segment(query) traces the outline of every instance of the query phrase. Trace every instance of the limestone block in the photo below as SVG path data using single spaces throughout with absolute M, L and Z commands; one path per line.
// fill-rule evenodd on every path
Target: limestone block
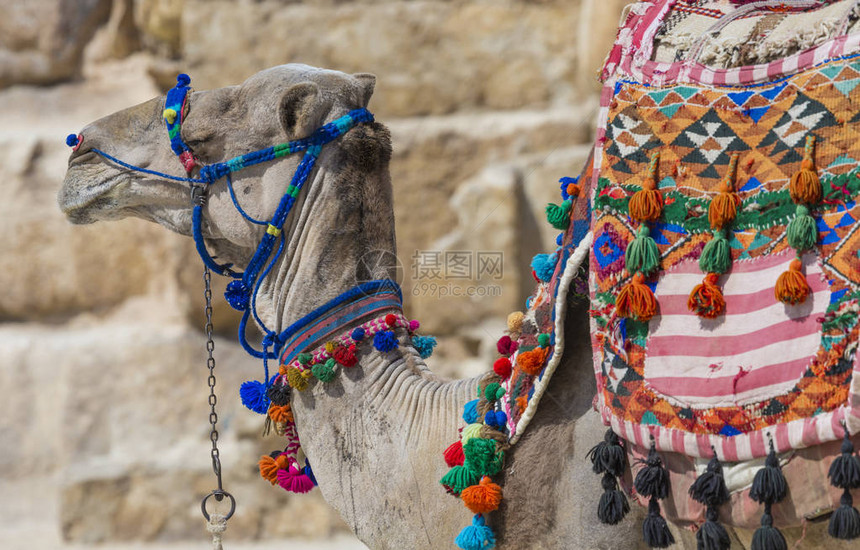
M 182 13 L 182 56 L 199 89 L 234 84 L 263 68 L 289 62 L 298 62 L 350 72 L 373 72 L 380 76 L 371 108 L 380 116 L 401 116 L 444 113 L 477 108 L 504 109 L 542 106 L 572 99 L 576 48 L 573 32 L 579 12 L 565 3 L 481 2 L 450 2 L 430 1 L 339 4 L 335 7 L 275 2 L 246 3 L 188 0 Z

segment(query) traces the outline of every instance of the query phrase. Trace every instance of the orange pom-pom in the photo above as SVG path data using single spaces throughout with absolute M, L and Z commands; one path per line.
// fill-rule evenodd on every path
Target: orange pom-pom
M 696 286 L 691 293 L 688 299 L 688 308 L 698 316 L 706 318 L 714 318 L 722 314 L 725 310 L 725 300 L 719 286 L 717 286 L 718 274 L 714 273 L 708 273 L 705 277 L 702 283 Z
M 644 282 L 644 276 L 641 272 L 637 272 L 629 283 L 622 288 L 616 299 L 616 306 L 618 315 L 640 321 L 648 321 L 657 313 L 657 301 L 651 289 Z
M 800 260 L 796 258 L 791 263 L 788 270 L 782 273 L 778 279 L 775 288 L 775 295 L 776 299 L 786 304 L 795 305 L 804 302 L 811 291 L 805 277 L 801 271 L 802 264 Z
M 294 419 L 290 404 L 288 404 L 281 406 L 271 405 L 268 411 L 268 415 L 272 420 L 272 421 L 277 423 L 288 422 L 293 422 Z
M 258 463 L 261 476 L 262 477 L 274 485 L 277 481 L 277 471 L 280 469 L 277 460 L 268 455 L 264 455 L 260 459 Z
M 519 353 L 517 357 L 517 366 L 525 373 L 531 375 L 536 375 L 540 373 L 544 366 L 549 352 L 549 348 L 536 348 L 532 350 Z
M 460 466 L 464 464 L 464 454 L 461 440 L 458 440 L 450 445 L 443 453 L 446 464 L 450 467 Z
M 809 134 L 806 138 L 804 157 L 802 162 L 800 171 L 794 174 L 791 179 L 789 189 L 791 198 L 795 203 L 813 205 L 819 203 L 822 197 L 822 187 L 814 166 L 814 151 L 815 137 Z
M 528 403 L 528 398 L 525 394 L 515 399 L 516 405 L 520 414 L 526 410 Z
M 737 210 L 741 203 L 741 199 L 734 190 L 734 182 L 736 175 L 738 156 L 736 153 L 732 155 L 726 176 L 722 180 L 719 187 L 719 194 L 712 199 L 709 205 L 708 212 L 709 221 L 712 228 L 717 229 L 721 229 L 727 226 L 736 218 Z
M 484 476 L 478 484 L 465 488 L 461 493 L 461 498 L 466 506 L 475 514 L 484 514 L 497 510 L 502 499 L 502 490 L 500 486 L 492 482 L 488 476 Z
M 649 171 L 647 177 L 643 180 L 642 188 L 631 196 L 628 206 L 630 216 L 634 219 L 641 222 L 652 221 L 659 219 L 662 213 L 663 202 L 662 197 L 656 186 L 657 176 L 657 171 L 659 160 L 659 152 L 655 152 L 652 156 L 649 166 Z

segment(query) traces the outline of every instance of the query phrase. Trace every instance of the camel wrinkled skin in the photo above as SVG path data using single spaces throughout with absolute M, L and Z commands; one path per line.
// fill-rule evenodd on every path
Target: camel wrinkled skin
M 458 532 L 472 517 L 459 500 L 447 495 L 438 482 L 447 470 L 440 454 L 455 437 L 463 405 L 475 395 L 478 379 L 447 381 L 436 378 L 411 346 L 385 354 L 374 351 L 362 356 L 359 366 L 292 398 L 298 432 L 326 500 L 337 509 L 359 538 L 371 548 L 422 549 L 451 548 Z M 501 549 L 538 548 L 624 549 L 645 548 L 641 535 L 642 509 L 635 505 L 621 525 L 605 526 L 597 522 L 596 509 L 601 490 L 599 476 L 594 475 L 584 454 L 602 438 L 604 428 L 591 405 L 596 389 L 592 371 L 586 305 L 569 308 L 565 334 L 568 344 L 551 386 L 525 436 L 506 454 L 503 506 L 489 517 Z M 362 280 L 394 276 L 395 236 L 388 161 L 391 152 L 387 130 L 381 124 L 361 125 L 325 148 L 284 227 L 287 243 L 285 254 L 262 286 L 257 303 L 264 323 L 279 330 Z M 238 86 L 193 93 L 182 136 L 207 164 L 303 136 L 352 109 L 367 106 L 376 78 L 365 74 L 351 75 L 299 65 L 284 65 L 260 72 Z M 114 167 L 89 150 L 94 146 L 135 165 L 180 176 L 185 174 L 171 150 L 162 120 L 163 96 L 96 121 L 82 130 L 83 144 L 72 156 L 58 200 L 62 210 L 74 224 L 134 216 L 153 221 L 184 235 L 192 233 L 188 185 Z M 211 254 L 243 268 L 265 230 L 246 222 L 234 208 L 223 179 L 212 185 L 205 211 L 204 231 Z M 292 156 L 242 170 L 233 176 L 236 195 L 252 217 L 269 219 L 301 157 Z M 839 546 L 821 536 L 821 525 L 809 527 L 803 548 Z M 672 527 L 679 547 L 695 548 L 695 538 L 688 530 Z M 748 546 L 752 532 L 732 532 L 733 548 Z M 799 530 L 785 529 L 790 544 L 800 536 Z

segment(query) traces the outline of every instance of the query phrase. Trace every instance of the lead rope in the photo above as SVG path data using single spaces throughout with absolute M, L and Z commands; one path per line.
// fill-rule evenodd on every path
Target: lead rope
M 212 466 L 217 482 L 217 488 L 204 497 L 201 502 L 202 513 L 207 522 L 207 529 L 212 535 L 212 550 L 223 550 L 222 541 L 222 534 L 226 530 L 227 522 L 235 511 L 236 504 L 235 499 L 231 494 L 223 490 L 219 449 L 217 444 L 219 436 L 217 425 L 218 416 L 216 411 L 217 397 L 215 390 L 216 383 L 212 315 L 211 271 L 205 265 L 203 277 L 204 282 L 205 316 L 206 320 L 205 329 L 207 338 L 206 347 L 207 352 L 208 384 L 210 390 L 208 400 L 210 407 L 209 421 L 211 426 L 210 435 L 210 440 L 212 444 L 211 454 Z M 206 507 L 207 500 L 213 496 L 217 502 L 222 502 L 226 496 L 230 501 L 230 509 L 226 515 L 208 513 Z

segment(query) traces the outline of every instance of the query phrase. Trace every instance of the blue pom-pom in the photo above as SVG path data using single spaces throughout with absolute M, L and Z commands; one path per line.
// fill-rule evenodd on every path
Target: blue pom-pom
M 535 272 L 536 276 L 542 281 L 546 282 L 550 281 L 556 265 L 557 260 L 557 256 L 554 252 L 553 254 L 539 254 L 535 255 L 531 263 L 531 267 Z
M 184 73 L 181 73 L 177 75 L 177 86 L 188 86 L 191 81 L 190 76 Z
M 437 343 L 435 337 L 429 336 L 413 336 L 412 341 L 413 345 L 418 352 L 421 358 L 425 359 L 431 356 Z
M 491 410 L 492 411 L 487 411 L 484 418 L 484 423 L 485 425 L 495 427 L 496 425 L 496 419 L 495 412 Z
M 74 147 L 77 146 L 79 140 L 78 139 L 78 135 L 74 134 L 70 134 L 66 137 L 65 141 L 66 145 L 70 147 Z
M 500 410 L 499 411 L 495 411 L 495 425 L 500 427 L 505 425 L 507 420 L 507 416 L 505 412 L 504 412 Z
M 241 311 L 247 310 L 249 303 L 249 287 L 241 280 L 237 279 L 232 281 L 227 285 L 224 296 L 229 305 L 235 309 Z
M 556 241 L 557 246 L 562 246 L 564 237 L 564 233 L 561 233 L 557 236 Z
M 378 350 L 382 352 L 388 352 L 398 347 L 398 341 L 394 331 L 380 331 L 374 335 L 373 345 Z
M 311 467 L 307 459 L 305 459 L 305 465 L 303 469 L 303 472 L 313 483 L 315 486 L 319 485 L 314 475 Z
M 486 526 L 484 518 L 481 514 L 476 514 L 473 519 L 472 525 L 465 527 L 456 538 L 455 542 L 458 547 L 463 550 L 487 550 L 495 547 L 495 538 L 492 529 Z
M 562 200 L 568 200 L 570 197 L 569 193 L 567 193 L 567 189 L 570 184 L 577 184 L 579 179 L 578 177 L 563 177 L 559 180 Z
M 463 416 L 462 414 L 463 420 L 468 424 L 476 423 L 478 414 L 477 409 L 478 400 L 476 399 L 465 404 L 464 409 Z
M 243 382 L 240 387 L 240 396 L 242 404 L 247 408 L 259 414 L 266 414 L 269 407 L 269 400 L 267 396 L 267 388 L 265 384 L 255 380 Z
M 361 341 L 365 336 L 365 331 L 362 327 L 358 327 L 353 330 L 351 334 L 351 338 L 355 341 Z

